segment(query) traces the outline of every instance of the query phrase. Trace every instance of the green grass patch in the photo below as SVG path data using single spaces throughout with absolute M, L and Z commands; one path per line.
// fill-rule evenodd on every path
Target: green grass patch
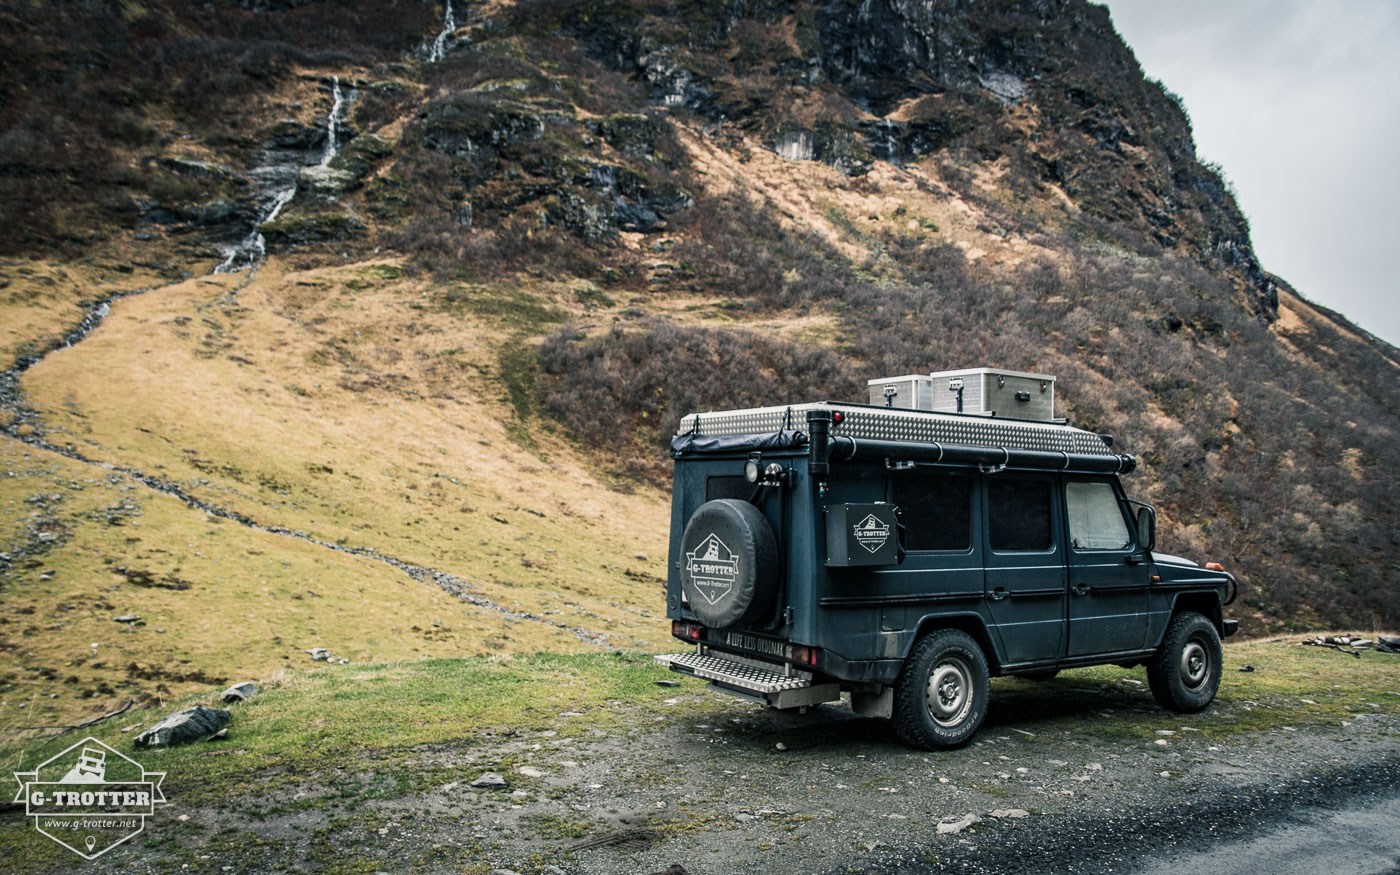
M 1302 646 L 1293 638 L 1226 645 L 1221 686 L 1213 704 L 1199 714 L 1178 714 L 1162 708 L 1151 695 L 1144 670 L 1105 666 L 1067 671 L 1048 681 L 1030 681 L 1017 678 L 996 679 L 993 684 L 992 708 L 985 731 L 1023 730 L 1033 732 L 1069 729 L 1101 738 L 1155 740 L 1159 730 L 1210 737 L 1238 736 L 1278 730 L 1286 726 L 1296 729 L 1341 728 L 1369 714 L 1400 714 L 1400 656 L 1366 651 L 1360 659 L 1326 649 Z M 1240 671 L 1247 664 L 1254 671 Z
M 174 703 L 161 710 L 134 711 L 86 731 L 153 770 L 167 771 L 166 794 L 186 806 L 256 793 L 269 802 L 268 788 L 291 782 L 333 783 L 321 799 L 396 798 L 464 775 L 457 766 L 436 764 L 423 755 L 424 745 L 467 745 L 487 732 L 556 728 L 563 734 L 624 723 L 636 707 L 656 706 L 675 691 L 655 686 L 654 681 L 668 674 L 646 655 L 617 653 L 430 660 L 323 668 L 291 676 L 244 703 L 233 706 L 228 740 L 157 751 L 138 751 L 120 728 L 142 720 L 147 726 L 176 708 L 202 704 L 219 707 L 212 694 Z M 69 733 L 47 742 L 8 740 L 0 750 L 0 770 L 28 769 L 67 748 L 83 735 Z M 486 767 L 510 768 L 511 761 L 471 765 L 471 778 Z M 580 712 L 583 717 L 560 717 L 565 712 Z
M 496 324 L 537 331 L 544 325 L 561 323 L 567 321 L 568 313 L 526 291 L 512 287 L 488 286 L 457 284 L 446 289 L 440 300 L 443 306 L 450 311 L 459 310 L 491 320 Z

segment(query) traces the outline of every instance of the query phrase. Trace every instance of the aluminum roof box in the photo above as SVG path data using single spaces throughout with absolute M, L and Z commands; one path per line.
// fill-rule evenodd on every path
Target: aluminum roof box
M 868 380 L 869 403 L 876 406 L 1021 419 L 1056 423 L 1054 411 L 1054 376 L 993 368 L 973 368 Z

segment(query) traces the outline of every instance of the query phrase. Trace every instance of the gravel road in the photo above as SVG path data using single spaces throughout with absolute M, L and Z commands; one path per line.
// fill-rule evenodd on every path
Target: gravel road
M 1214 737 L 1209 712 L 1186 718 L 1144 706 L 1142 719 L 1153 737 L 1115 739 L 1069 730 L 1033 732 L 993 714 L 973 745 L 959 751 L 932 754 L 904 748 L 883 722 L 858 718 L 845 707 L 827 706 L 803 716 L 764 712 L 737 702 L 718 718 L 666 720 L 665 728 L 579 742 L 551 737 L 519 739 L 513 753 L 535 779 L 515 772 L 506 791 L 477 791 L 474 833 L 494 866 L 524 872 L 542 846 L 564 851 L 554 864 L 567 873 L 652 873 L 677 863 L 692 875 L 715 873 L 1130 872 L 1228 843 L 1237 850 L 1261 835 L 1348 805 L 1359 819 L 1369 807 L 1393 805 L 1400 785 L 1400 727 L 1393 717 L 1373 715 L 1344 726 Z M 544 823 L 588 825 L 587 835 L 541 841 L 538 828 Z M 1393 851 L 1380 850 L 1384 866 L 1348 870 L 1388 872 L 1400 865 Z

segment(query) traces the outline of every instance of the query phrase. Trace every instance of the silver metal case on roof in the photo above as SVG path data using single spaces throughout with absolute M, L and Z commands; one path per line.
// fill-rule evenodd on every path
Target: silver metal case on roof
M 936 372 L 926 375 L 907 375 L 868 381 L 869 403 L 876 406 L 1023 419 L 1054 422 L 1054 376 L 1001 369 L 976 368 Z

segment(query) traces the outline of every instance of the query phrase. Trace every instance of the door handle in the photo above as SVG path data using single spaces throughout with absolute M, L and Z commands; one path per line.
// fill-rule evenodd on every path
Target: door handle
M 1005 589 L 1001 587 L 997 587 L 989 593 L 989 597 L 993 600 L 1001 600 L 1005 598 L 1007 594 Z
M 1088 585 L 1081 583 L 1072 588 L 1072 593 L 1077 596 L 1081 596 L 1085 595 L 1089 592 L 1090 588 Z

